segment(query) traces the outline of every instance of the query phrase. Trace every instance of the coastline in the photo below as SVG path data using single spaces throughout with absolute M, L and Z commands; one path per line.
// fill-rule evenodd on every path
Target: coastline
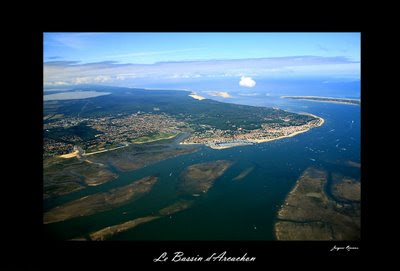
M 308 115 L 316 118 L 320 120 L 319 124 L 316 126 L 308 128 L 307 129 L 295 132 L 288 135 L 282 136 L 276 138 L 270 139 L 264 139 L 256 140 L 258 139 L 252 140 L 250 141 L 256 143 L 261 143 L 268 142 L 285 138 L 288 138 L 293 137 L 299 134 L 304 133 L 314 128 L 319 127 L 323 125 L 325 121 L 324 119 L 318 116 L 308 113 L 302 113 L 300 114 L 307 115 Z
M 303 130 L 297 131 L 287 135 L 281 136 L 275 138 L 261 139 L 252 139 L 240 140 L 243 142 L 234 142 L 230 143 L 218 142 L 196 143 L 186 143 L 180 142 L 179 145 L 204 145 L 210 147 L 210 148 L 219 150 L 224 149 L 255 144 L 268 142 L 285 138 L 289 138 L 308 131 L 311 129 L 322 126 L 325 121 L 323 118 L 307 112 L 303 112 L 298 114 L 307 115 L 313 117 L 319 120 L 318 126 L 309 127 Z M 96 154 L 110 151 L 122 148 L 129 146 L 129 144 L 122 146 L 110 149 L 81 154 L 84 156 L 88 156 Z M 65 154 L 58 157 L 66 159 L 75 157 L 79 155 L 79 151 L 73 151 L 75 152 Z M 133 144 L 142 144 L 157 141 L 162 139 L 152 140 L 153 141 L 130 143 Z M 165 139 L 170 139 L 175 137 L 178 135 L 174 135 L 167 138 L 162 138 Z M 218 145 L 222 143 L 224 145 Z
M 239 143 L 228 145 L 218 146 L 214 143 L 216 142 L 204 143 L 180 143 L 178 144 L 187 145 L 204 145 L 210 147 L 210 148 L 219 150 L 224 149 L 240 146 L 244 146 L 253 144 L 262 143 L 268 142 L 285 138 L 288 138 L 293 137 L 299 134 L 304 133 L 314 128 L 319 127 L 323 125 L 325 121 L 322 117 L 317 116 L 310 113 L 298 113 L 304 115 L 308 115 L 316 118 L 320 120 L 319 121 L 318 125 L 299 131 L 297 131 L 287 135 L 281 136 L 275 138 L 263 139 L 258 139 L 244 140 L 247 142 L 243 143 Z
M 131 144 L 137 144 L 135 145 L 141 144 L 150 143 L 162 140 L 166 140 L 174 138 L 179 134 L 176 134 L 169 137 L 152 140 L 141 142 L 130 143 L 126 143 L 125 145 L 113 148 L 96 151 L 88 153 L 85 152 L 81 155 L 84 156 L 88 156 L 100 153 L 102 153 L 119 149 L 127 147 Z M 79 152 L 77 149 L 76 151 L 58 156 L 59 158 L 70 159 L 68 158 L 78 157 L 79 153 Z
M 339 98 L 343 101 L 327 100 L 323 100 L 326 99 L 340 99 L 338 98 L 332 97 L 312 96 L 281 96 L 280 98 L 284 99 L 301 100 L 311 101 L 316 102 L 331 103 L 340 104 L 353 105 L 360 106 L 360 104 L 358 103 L 353 103 L 356 102 L 360 102 L 360 100 L 355 99 L 343 98 Z M 345 101 L 348 100 L 348 102 Z

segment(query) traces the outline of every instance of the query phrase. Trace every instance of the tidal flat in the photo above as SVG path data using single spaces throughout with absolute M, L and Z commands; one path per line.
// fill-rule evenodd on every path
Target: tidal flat
M 149 176 L 133 182 L 131 184 L 113 189 L 105 192 L 97 193 L 72 201 L 56 207 L 50 210 L 44 214 L 44 224 L 58 222 L 77 217 L 91 215 L 95 213 L 112 209 L 121 205 L 138 199 L 149 192 L 158 179 L 157 177 Z
M 341 175 L 337 174 L 333 174 L 333 176 L 332 177 L 335 183 L 332 187 L 332 194 L 337 198 L 342 201 L 359 202 L 360 202 L 361 198 L 360 192 L 361 188 L 361 183 L 351 178 L 341 176 Z
M 132 145 L 126 148 L 118 150 L 111 152 L 99 154 L 92 158 L 93 161 L 106 164 L 108 163 L 112 165 L 120 171 L 124 172 L 136 170 L 151 164 L 153 164 L 163 160 L 181 155 L 192 153 L 198 150 L 195 148 L 187 148 L 171 147 L 170 145 L 146 144 L 139 145 Z
M 196 164 L 187 167 L 180 177 L 180 181 L 178 186 L 178 190 L 183 194 L 191 194 L 206 193 L 212 186 L 215 180 L 219 177 L 223 175 L 226 170 L 232 166 L 233 162 L 225 160 L 220 160 L 216 161 Z
M 195 193 L 206 193 L 210 189 L 217 178 L 223 175 L 228 168 L 233 164 L 233 162 L 224 160 L 215 161 L 204 163 L 195 164 L 186 168 L 182 173 L 179 180 L 179 184 L 176 188 L 177 192 L 182 195 L 198 195 Z M 120 233 L 134 228 L 142 224 L 167 216 L 180 212 L 191 207 L 194 202 L 194 200 L 181 199 L 147 216 L 137 218 L 118 224 L 106 227 L 97 231 L 93 232 L 89 235 L 89 239 L 99 241 L 106 240 Z
M 338 202 L 327 195 L 326 190 L 331 188 L 327 187 L 328 172 L 310 166 L 304 172 L 291 192 L 290 192 L 278 213 L 278 220 L 275 226 L 275 232 L 277 240 L 359 240 L 360 236 L 360 210 L 359 202 L 352 203 L 346 202 Z M 360 194 L 360 186 L 349 182 L 345 179 L 334 184 L 334 191 L 344 197 L 351 195 L 352 199 L 356 198 L 355 194 Z
M 44 199 L 52 198 L 72 193 L 86 188 L 90 186 L 97 186 L 117 179 L 121 172 L 133 171 L 164 160 L 178 156 L 196 152 L 199 148 L 187 147 L 178 147 L 172 139 L 159 142 L 146 143 L 138 145 L 134 144 L 123 148 L 92 155 L 88 157 L 80 155 L 67 158 L 54 157 L 45 159 L 43 164 L 44 184 Z M 112 170 L 113 166 L 118 172 Z
M 44 162 L 44 172 L 43 170 L 44 178 L 43 180 L 44 184 L 44 198 L 47 198 L 65 195 L 85 188 L 89 186 L 96 186 L 113 180 L 117 178 L 117 174 L 111 172 L 108 168 L 103 165 L 89 162 L 75 157 L 69 159 L 57 158 L 46 159 Z
M 253 167 L 250 167 L 242 171 L 239 175 L 232 179 L 235 181 L 239 181 L 246 177 L 249 174 L 254 170 L 255 166 L 251 166 Z
M 107 227 L 98 231 L 94 232 L 90 234 L 90 240 L 97 241 L 103 241 L 107 239 L 108 239 L 114 235 L 125 231 L 133 228 L 141 224 L 160 218 L 159 216 L 148 216 L 146 217 L 142 217 L 127 221 L 123 223 Z
M 138 226 L 141 224 L 145 223 L 161 218 L 165 216 L 169 216 L 173 214 L 184 210 L 190 207 L 194 202 L 190 200 L 180 200 L 156 212 L 156 214 L 143 217 L 136 218 L 119 224 L 110 226 L 89 234 L 90 240 L 101 241 L 106 240 L 119 233 L 129 230 Z

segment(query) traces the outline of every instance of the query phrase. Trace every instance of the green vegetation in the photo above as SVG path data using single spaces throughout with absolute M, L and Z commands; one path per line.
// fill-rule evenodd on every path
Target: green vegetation
M 185 117 L 189 123 L 208 125 L 214 128 L 224 130 L 232 130 L 234 131 L 240 128 L 247 130 L 253 130 L 261 128 L 261 124 L 278 124 L 287 126 L 292 125 L 301 125 L 313 119 L 312 117 L 303 115 L 296 114 L 277 109 L 231 104 L 227 104 L 209 100 L 204 100 L 200 102 L 194 100 L 202 106 L 191 107 L 190 112 L 185 115 Z M 201 131 L 203 127 L 197 127 L 196 131 Z M 290 119 L 290 122 L 284 122 L 284 118 Z
M 293 125 L 301 125 L 313 119 L 313 117 L 284 111 L 279 109 L 224 103 L 207 99 L 200 101 L 189 97 L 190 92 L 183 91 L 163 90 L 153 90 L 107 87 L 99 87 L 90 87 L 90 90 L 113 92 L 110 95 L 91 98 L 89 102 L 86 100 L 73 100 L 47 101 L 44 104 L 44 114 L 63 114 L 67 116 L 94 117 L 98 117 L 111 116 L 119 114 L 130 114 L 139 112 L 155 113 L 154 108 L 158 108 L 157 113 L 164 113 L 193 125 L 196 131 L 200 131 L 203 129 L 200 125 L 208 125 L 214 128 L 224 130 L 236 130 L 240 128 L 248 130 L 260 129 L 261 123 L 282 125 L 286 126 Z
M 105 142 L 100 144 L 91 146 L 87 148 L 86 147 L 86 151 L 87 155 L 88 153 L 100 151 L 113 149 L 119 147 L 123 146 L 122 145 L 117 143 L 107 142 Z
M 47 115 L 43 117 L 43 121 L 47 121 L 59 119 L 63 118 L 65 116 L 62 114 L 50 114 L 48 115 Z
M 88 126 L 87 126 L 85 122 L 82 122 L 78 124 L 77 125 L 66 128 L 54 128 L 47 130 L 44 131 L 44 138 L 59 140 L 63 138 L 64 137 L 72 136 L 76 136 L 80 138 L 84 141 L 90 140 L 94 138 L 96 134 L 101 134 L 101 132 L 94 129 Z
M 147 143 L 161 140 L 166 139 L 170 139 L 176 136 L 177 136 L 177 134 L 167 133 L 154 133 L 146 136 L 141 137 L 134 139 L 131 140 L 131 143 L 141 144 L 142 143 Z

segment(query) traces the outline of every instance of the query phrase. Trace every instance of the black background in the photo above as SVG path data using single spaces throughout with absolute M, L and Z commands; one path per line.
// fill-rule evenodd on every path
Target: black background
M 288 11 L 289 6 L 277 8 L 269 5 L 257 6 L 230 3 L 230 7 L 237 5 L 237 11 L 221 9 L 199 7 L 201 3 L 179 7 L 177 14 L 171 13 L 154 3 L 152 7 L 121 7 L 115 10 L 111 8 L 100 13 L 89 8 L 84 10 L 71 8 L 66 11 L 63 6 L 48 6 L 39 13 L 29 13 L 22 24 L 9 37 L 18 36 L 18 44 L 11 44 L 17 51 L 16 67 L 7 67 L 17 75 L 17 79 L 2 78 L 12 83 L 2 91 L 8 95 L 2 101 L 4 113 L 2 133 L 8 138 L 3 141 L 5 161 L 2 182 L 6 184 L 2 189 L 3 213 L 3 258 L 7 266 L 14 267 L 26 266 L 51 268 L 108 267 L 117 270 L 122 267 L 127 270 L 136 270 L 141 263 L 161 267 L 166 265 L 190 267 L 193 263 L 153 263 L 153 259 L 166 252 L 170 255 L 179 250 L 190 256 L 199 255 L 205 257 L 227 251 L 227 256 L 239 257 L 246 253 L 250 257 L 256 257 L 255 263 L 219 263 L 230 266 L 238 264 L 244 267 L 258 265 L 272 266 L 276 264 L 281 266 L 305 264 L 314 265 L 316 259 L 327 259 L 326 266 L 338 264 L 342 260 L 356 259 L 360 264 L 360 256 L 374 258 L 378 253 L 385 252 L 375 243 L 382 239 L 375 228 L 382 211 L 385 207 L 377 204 L 385 188 L 375 183 L 385 183 L 377 156 L 380 147 L 377 143 L 381 134 L 374 129 L 383 116 L 377 113 L 379 97 L 377 74 L 378 57 L 374 52 L 383 35 L 367 22 L 372 18 L 358 7 L 351 9 L 344 6 L 327 14 L 328 6 L 315 11 L 311 7 L 306 13 L 294 6 Z M 139 241 L 113 242 L 76 242 L 48 241 L 43 238 L 42 185 L 42 123 L 43 81 L 43 32 L 80 32 L 84 31 L 119 32 L 153 31 L 158 32 L 194 31 L 205 32 L 361 32 L 362 46 L 361 118 L 362 140 L 362 203 L 361 242 L 300 242 L 266 241 L 214 242 L 210 241 L 164 242 L 143 242 Z M 358 247 L 360 250 L 344 251 L 330 251 L 334 245 Z M 210 263 L 200 263 L 206 267 Z

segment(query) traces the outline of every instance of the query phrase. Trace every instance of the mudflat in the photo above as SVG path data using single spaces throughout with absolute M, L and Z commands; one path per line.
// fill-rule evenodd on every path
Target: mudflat
M 162 145 L 158 146 L 156 144 L 152 145 L 146 144 L 141 144 L 141 146 L 130 146 L 126 148 L 119 150 L 114 151 L 106 154 L 102 154 L 98 155 L 93 159 L 94 161 L 106 164 L 106 163 L 110 163 L 114 166 L 120 171 L 124 172 L 129 171 L 136 170 L 146 166 L 163 160 L 181 155 L 192 153 L 198 150 L 195 148 L 170 148 L 166 145 Z
M 162 216 L 167 216 L 186 209 L 190 207 L 193 203 L 193 201 L 191 200 L 180 200 L 158 211 L 158 214 Z
M 44 198 L 54 197 L 63 195 L 83 189 L 89 186 L 96 186 L 113 180 L 117 178 L 117 174 L 110 171 L 107 167 L 95 163 L 91 163 L 74 157 L 69 159 L 55 158 L 46 159 L 44 162 L 44 168 L 43 172 L 44 176 Z
M 225 160 L 220 160 L 216 161 L 196 164 L 187 167 L 181 175 L 179 184 L 178 189 L 181 193 L 188 194 L 206 193 L 212 186 L 214 182 L 218 177 L 222 176 L 225 172 L 233 163 L 233 162 Z
M 123 232 L 127 230 L 135 227 L 139 225 L 153 220 L 159 218 L 158 216 L 146 216 L 148 217 L 143 217 L 132 220 L 116 225 L 110 226 L 90 234 L 90 239 L 96 241 L 102 241 L 107 239 L 118 233 Z
M 232 179 L 235 181 L 239 181 L 246 177 L 249 174 L 253 171 L 255 167 L 253 166 L 251 167 L 250 167 L 242 171 L 239 175 Z
M 94 194 L 72 201 L 56 207 L 50 210 L 44 214 L 44 224 L 62 221 L 76 217 L 92 215 L 98 212 L 109 210 L 124 204 L 138 199 L 150 191 L 154 184 L 157 182 L 158 178 L 153 176 L 149 176 L 122 187 L 115 188 L 108 191 Z
M 361 188 L 361 183 L 351 178 L 348 178 L 344 177 L 346 178 L 341 178 L 341 180 L 340 181 L 335 183 L 332 187 L 332 192 L 335 197 L 341 200 L 359 202 L 361 198 L 360 199 L 361 193 L 360 194 Z M 334 176 L 332 177 L 337 179 L 337 178 L 341 176 Z
M 275 235 L 278 240 L 358 240 L 360 237 L 360 214 L 359 203 L 348 203 L 338 202 L 328 196 L 324 189 L 327 182 L 327 171 L 309 167 L 303 174 L 298 181 L 296 185 L 287 197 L 278 214 L 278 221 L 275 225 Z M 344 190 L 343 186 L 347 186 L 348 182 L 341 182 L 340 192 Z
M 107 227 L 95 232 L 90 234 L 90 240 L 101 241 L 108 239 L 116 234 L 123 232 L 136 227 L 141 224 L 149 222 L 162 217 L 171 215 L 178 212 L 182 211 L 190 207 L 193 203 L 193 201 L 187 200 L 180 200 L 160 210 L 154 215 L 142 217 L 127 221 L 123 223 Z

